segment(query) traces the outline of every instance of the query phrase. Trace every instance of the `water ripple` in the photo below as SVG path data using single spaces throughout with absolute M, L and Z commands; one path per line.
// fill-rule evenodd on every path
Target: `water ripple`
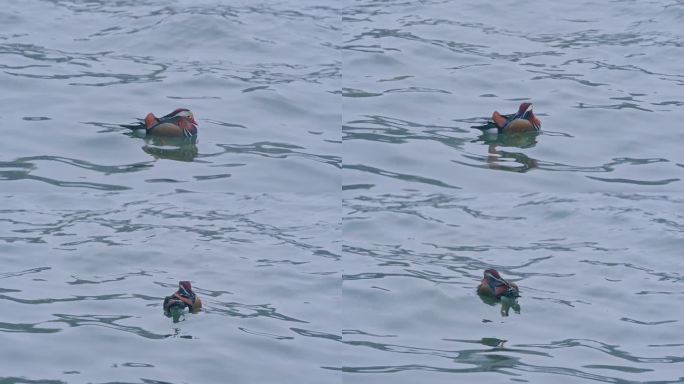
M 53 316 L 57 318 L 56 320 L 49 320 L 48 323 L 63 323 L 71 327 L 91 326 L 102 327 L 130 333 L 149 339 L 163 339 L 168 336 L 161 334 L 157 334 L 140 327 L 123 325 L 117 322 L 128 319 L 132 317 L 127 315 L 83 315 L 61 314 L 54 314 Z
M 260 304 L 254 305 L 238 303 L 219 303 L 206 307 L 209 312 L 228 316 L 242 318 L 246 319 L 250 318 L 265 317 L 288 322 L 307 323 L 309 322 L 282 314 L 268 304 Z
M 308 153 L 300 150 L 305 148 L 297 145 L 264 141 L 266 142 L 258 142 L 251 144 L 240 145 L 236 144 L 217 144 L 217 146 L 223 149 L 223 152 L 217 153 L 204 154 L 199 157 L 213 157 L 224 153 L 249 154 L 272 158 L 277 158 L 300 157 L 331 165 L 337 168 L 341 168 L 341 157 L 332 155 L 320 155 Z
M 608 382 L 679 382 L 675 375 L 657 372 L 675 372 L 684 361 L 665 345 L 679 346 L 675 335 L 679 322 L 667 302 L 682 295 L 682 275 L 671 268 L 671 257 L 679 250 L 682 219 L 678 209 L 683 199 L 665 194 L 540 194 L 427 194 L 419 192 L 369 194 L 361 189 L 345 192 L 343 223 L 347 235 L 343 250 L 347 262 L 343 273 L 344 287 L 362 309 L 351 307 L 348 319 L 364 319 L 350 323 L 356 331 L 342 333 L 348 357 L 343 365 L 326 367 L 352 375 L 371 374 L 381 378 L 390 373 L 399 381 L 408 383 L 416 372 L 424 376 L 429 372 L 468 375 L 472 380 L 492 374 L 499 377 L 562 379 Z M 493 267 L 520 286 L 522 311 L 514 318 L 491 319 L 491 304 L 478 299 L 475 290 L 484 269 Z M 615 161 L 626 164 L 661 163 L 661 158 L 622 158 Z M 452 337 L 460 332 L 481 335 L 481 339 L 467 340 Z M 654 346 L 651 352 L 643 354 L 644 342 Z M 573 338 L 557 341 L 554 335 L 569 335 Z M 656 260 L 650 256 L 652 248 L 660 250 Z M 451 346 L 443 342 L 468 344 Z M 653 301 L 643 302 L 644 294 Z M 540 312 L 550 318 L 539 319 Z

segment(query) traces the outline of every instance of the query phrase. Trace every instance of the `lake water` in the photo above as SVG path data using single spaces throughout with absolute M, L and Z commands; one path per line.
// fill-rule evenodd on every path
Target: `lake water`
M 314 377 L 323 382 L 334 380 L 336 372 L 318 368 L 338 364 L 340 284 L 339 274 L 340 234 L 338 195 L 249 194 L 173 193 L 153 195 L 102 193 L 59 194 L 45 200 L 37 196 L 3 196 L 1 247 L 2 265 L 0 296 L 4 309 L 0 324 L 4 383 L 63 382 L 91 383 L 112 382 L 202 383 L 219 382 L 308 382 Z M 180 279 L 191 279 L 205 310 L 176 324 L 162 315 L 162 299 L 176 290 Z M 305 217 L 291 214 L 300 211 L 308 212 Z
M 679 145 L 684 138 L 682 88 L 684 77 L 679 64 L 684 58 L 679 24 L 684 17 L 681 1 L 643 2 L 624 1 L 582 2 L 507 1 L 498 3 L 469 1 L 387 2 L 354 2 L 344 13 L 343 69 L 344 105 L 344 183 L 346 188 L 364 188 L 375 192 L 411 188 L 430 191 L 461 190 L 475 192 L 566 191 L 583 192 L 606 191 L 683 191 L 684 152 Z M 494 110 L 513 114 L 522 100 L 532 100 L 544 132 L 536 137 L 514 140 L 480 137 L 480 132 L 470 127 L 486 120 Z
M 684 295 L 681 254 L 684 243 L 684 182 L 682 73 L 684 4 L 680 1 L 540 2 L 412 1 L 129 1 L 31 0 L 5 4 L 0 13 L 0 116 L 5 134 L 0 149 L 0 382 L 5 383 L 455 383 L 684 382 L 684 340 L 680 316 Z M 180 107 L 191 108 L 200 126 L 196 142 L 150 140 L 120 127 L 152 112 L 160 116 Z M 531 101 L 544 126 L 541 134 L 518 137 L 484 136 L 470 126 L 481 124 L 496 110 L 511 114 L 522 101 Z M 498 303 L 485 303 L 474 293 L 484 269 L 492 267 L 521 286 L 520 312 L 502 318 Z M 175 324 L 162 314 L 162 298 L 174 292 L 179 280 L 191 280 L 205 308 Z
M 618 194 L 491 194 L 484 197 L 468 194 L 424 194 L 408 192 L 373 196 L 351 193 L 345 194 L 344 249 L 344 359 L 349 383 L 414 382 L 446 383 L 461 382 L 496 383 L 504 382 L 563 383 L 594 382 L 624 383 L 628 382 L 677 383 L 683 381 L 684 348 L 679 307 L 682 303 L 684 278 L 677 267 L 684 242 L 684 199 L 664 195 Z M 502 317 L 498 305 L 488 306 L 474 293 L 484 269 L 494 267 L 506 278 L 517 282 L 521 290 L 520 313 Z

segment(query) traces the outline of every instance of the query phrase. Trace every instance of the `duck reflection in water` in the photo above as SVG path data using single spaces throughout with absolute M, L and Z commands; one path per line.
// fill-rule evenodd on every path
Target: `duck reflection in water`
M 196 144 L 197 138 L 195 137 L 145 137 L 145 145 L 141 148 L 144 152 L 156 158 L 160 158 L 188 162 L 193 161 L 198 154 L 198 149 Z
M 523 173 L 529 171 L 538 167 L 538 161 L 521 152 L 515 152 L 498 149 L 501 147 L 530 148 L 534 147 L 537 143 L 538 132 L 525 132 L 523 133 L 504 134 L 490 133 L 483 133 L 476 141 L 488 145 L 488 154 L 486 160 L 489 168 Z M 508 165 L 511 161 L 520 165 L 518 166 Z
M 477 289 L 477 293 L 483 302 L 490 305 L 495 305 L 500 302 L 501 304 L 501 316 L 508 316 L 511 307 L 515 313 L 520 313 L 520 306 L 517 300 L 520 295 L 519 289 L 517 285 L 502 278 L 498 271 L 490 268 L 484 271 L 483 278 Z

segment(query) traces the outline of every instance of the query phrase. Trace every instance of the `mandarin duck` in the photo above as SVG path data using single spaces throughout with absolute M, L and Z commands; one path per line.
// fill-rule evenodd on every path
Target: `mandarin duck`
M 503 115 L 496 111 L 493 112 L 491 119 L 487 124 L 480 126 L 473 126 L 486 132 L 509 133 L 538 132 L 541 128 L 541 121 L 534 115 L 532 103 L 526 102 L 522 102 L 516 114 Z
M 201 311 L 202 305 L 201 299 L 193 292 L 190 281 L 179 281 L 179 288 L 174 294 L 164 298 L 163 307 L 165 316 L 173 318 L 174 323 L 179 321 L 180 316 L 183 314 L 185 308 L 188 308 L 190 313 L 196 313 Z
M 518 286 L 514 283 L 509 282 L 502 278 L 497 270 L 491 268 L 484 271 L 483 279 L 477 289 L 477 293 L 482 297 L 501 301 L 502 305 L 501 312 L 502 316 L 508 316 L 509 310 L 512 307 L 516 313 L 519 313 L 520 309 L 517 299 L 520 295 Z
M 123 127 L 135 130 L 145 129 L 146 135 L 150 136 L 167 137 L 195 137 L 197 134 L 197 123 L 191 111 L 185 108 L 178 108 L 172 112 L 161 117 L 157 117 L 152 113 L 148 113 L 143 120 L 135 124 L 120 125 Z

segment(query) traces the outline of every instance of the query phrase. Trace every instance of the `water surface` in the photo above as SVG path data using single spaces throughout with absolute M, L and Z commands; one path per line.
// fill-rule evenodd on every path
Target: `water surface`
M 682 2 L 596 2 L 348 1 L 341 4 L 322 1 L 30 1 L 7 3 L 0 12 L 0 73 L 3 140 L 0 162 L 0 361 L 4 361 L 0 383 L 172 383 L 205 382 L 266 383 L 568 382 L 683 382 L 684 341 L 681 336 L 682 277 L 678 271 L 683 240 L 682 150 Z M 119 126 L 151 112 L 162 115 L 180 106 L 192 109 L 200 124 L 197 141 L 148 140 Z M 495 109 L 507 114 L 529 99 L 544 124 L 540 135 L 517 137 L 483 136 L 471 126 L 483 123 Z M 473 294 L 484 269 L 494 267 L 522 287 L 521 312 L 502 318 L 497 304 L 487 304 Z M 193 282 L 206 310 L 175 325 L 161 314 L 161 303 L 182 278 Z
M 680 127 L 684 104 L 680 94 L 684 78 L 678 65 L 684 58 L 683 36 L 678 27 L 684 17 L 680 2 L 529 2 L 509 1 L 495 3 L 467 1 L 353 1 L 343 12 L 343 92 L 344 186 L 384 192 L 407 188 L 448 193 L 455 190 L 475 192 L 562 191 L 681 191 L 684 162 L 679 145 L 684 136 Z M 517 140 L 484 136 L 470 126 L 482 124 L 495 110 L 512 114 L 523 100 L 531 101 L 544 125 L 540 135 Z
M 295 10 L 290 4 L 275 2 L 266 3 L 205 1 L 84 2 L 78 1 L 28 1 L 6 5 L 0 13 L 0 79 L 5 95 L 0 110 L 5 132 L 13 139 L 4 145 L 0 160 L 0 180 L 7 180 L 2 190 L 57 192 L 64 188 L 164 192 L 176 188 L 197 191 L 219 191 L 332 192 L 339 190 L 340 145 L 339 104 L 340 58 L 332 44 L 337 40 L 339 23 L 336 9 L 316 2 L 300 2 Z M 149 111 L 161 116 L 179 107 L 191 108 L 200 125 L 196 145 L 176 145 L 142 140 L 119 126 L 145 116 Z
M 109 193 L 54 196 L 48 200 L 34 199 L 29 205 L 27 196 L 2 195 L 3 207 L 0 218 L 0 299 L 4 311 L 0 323 L 2 381 L 10 383 L 203 382 L 337 382 L 339 374 L 319 367 L 338 365 L 340 280 L 339 209 L 337 195 L 297 196 L 289 194 L 219 194 L 175 193 L 155 196 Z M 203 301 L 203 311 L 176 324 L 162 314 L 162 299 L 177 290 L 178 280 L 192 279 L 194 289 Z M 307 211 L 307 216 L 292 216 L 293 211 Z
M 487 383 L 515 382 L 552 383 L 609 382 L 676 383 L 683 381 L 684 341 L 680 331 L 684 280 L 677 268 L 684 240 L 683 199 L 659 195 L 627 194 L 490 194 L 486 195 L 398 193 L 370 197 L 353 190 L 345 194 L 344 222 L 343 351 L 345 381 L 360 383 L 470 382 Z M 498 304 L 488 305 L 474 293 L 485 268 L 497 268 L 505 278 L 517 282 L 521 290 L 520 313 L 502 317 Z

